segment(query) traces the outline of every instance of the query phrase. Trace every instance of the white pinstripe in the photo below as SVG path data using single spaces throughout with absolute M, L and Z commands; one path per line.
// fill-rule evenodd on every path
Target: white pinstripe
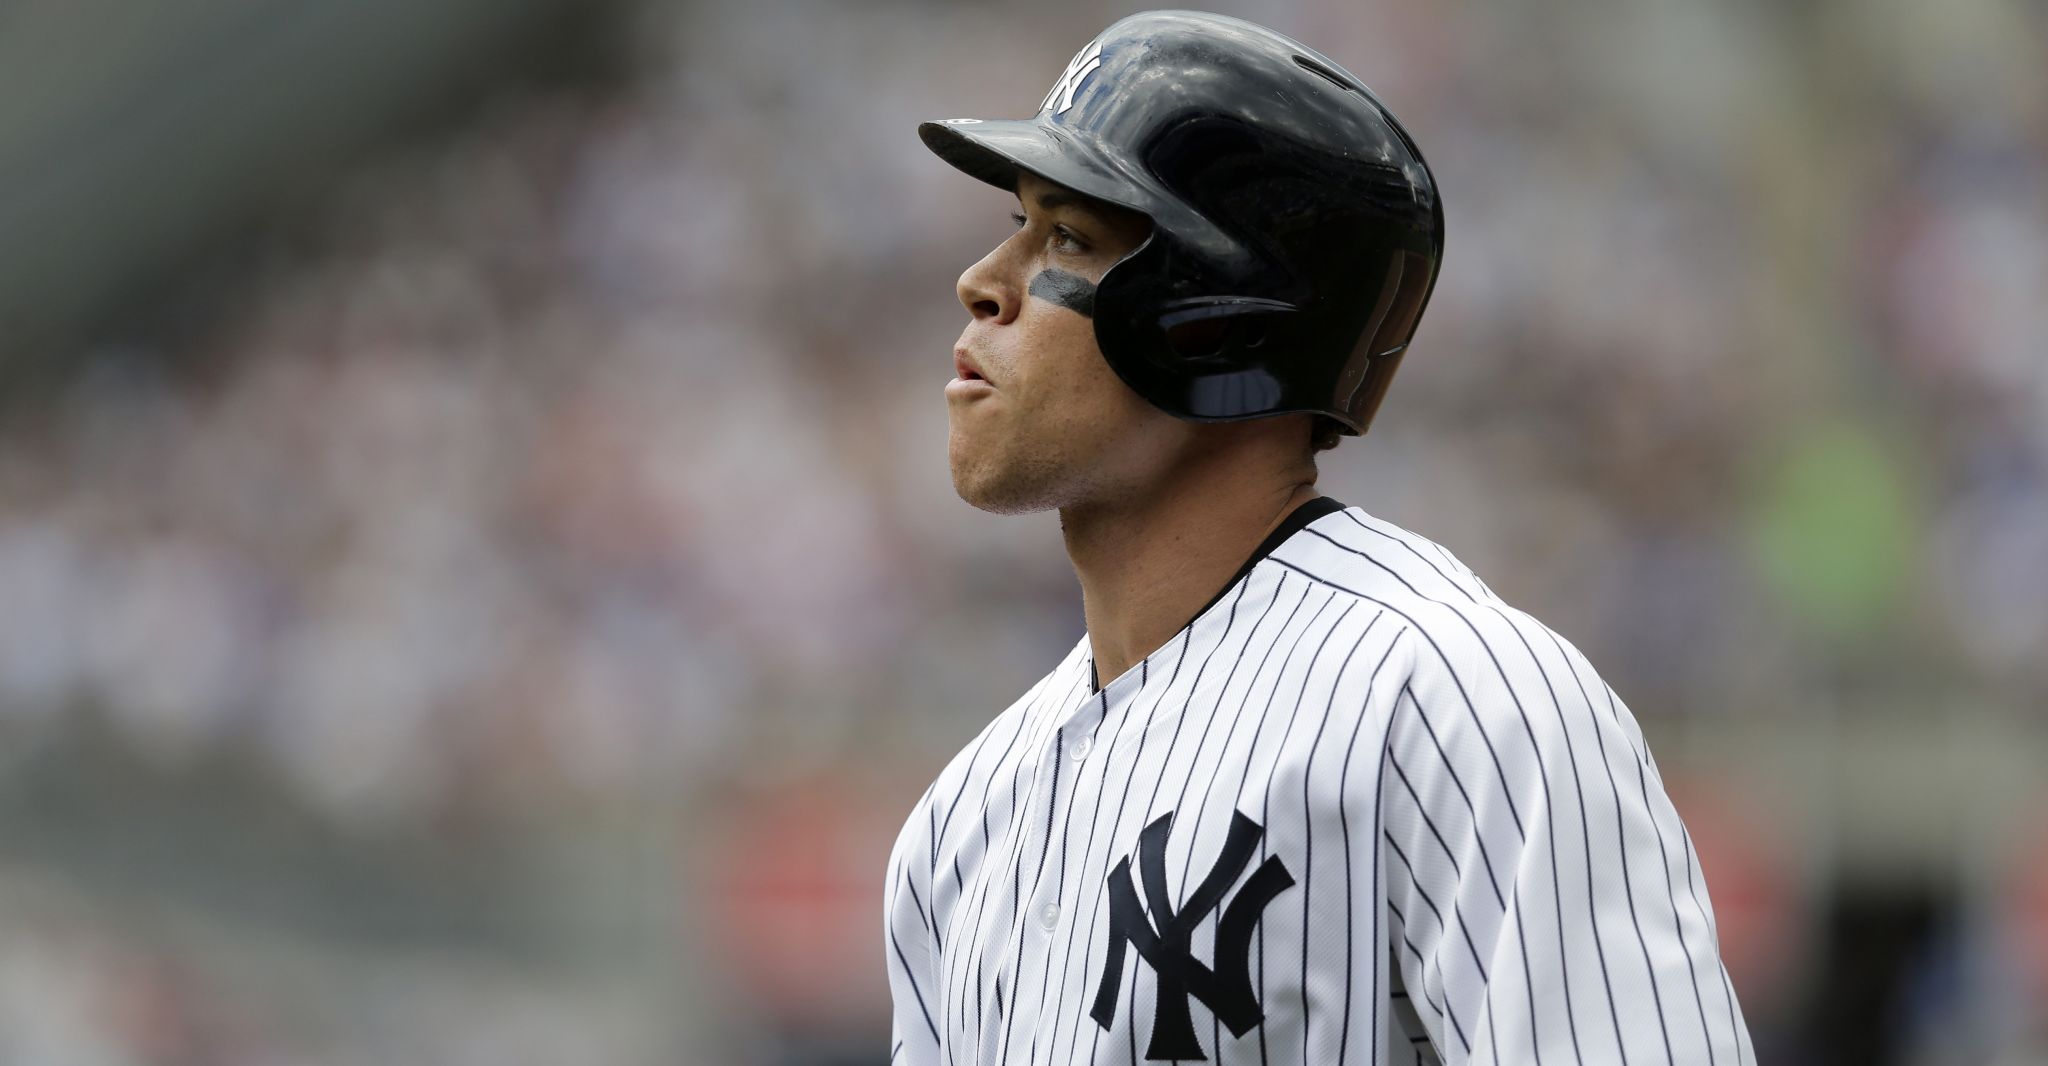
M 1175 813 L 1164 853 L 1167 893 L 1176 909 L 1217 860 L 1235 811 L 1264 826 L 1258 852 L 1239 877 L 1276 855 L 1294 881 L 1260 913 L 1248 961 L 1264 1021 L 1234 1037 L 1199 996 L 1188 998 L 1198 1043 L 1212 1062 L 1267 1063 L 1754 1063 L 1754 1053 L 1719 955 L 1703 875 L 1634 718 L 1571 644 L 1499 598 L 1442 547 L 1354 508 L 1322 516 L 1286 540 L 1186 629 L 1100 693 L 1090 693 L 1087 638 L 943 770 L 905 825 L 892 855 L 885 904 L 886 962 L 895 1004 L 892 1062 L 1135 1064 L 1151 1042 L 1159 975 L 1129 949 L 1108 1028 L 1089 1016 L 1109 950 L 1108 874 L 1158 816 Z M 1200 966 L 1216 968 L 1217 927 L 1236 887 L 1196 930 L 1189 951 Z

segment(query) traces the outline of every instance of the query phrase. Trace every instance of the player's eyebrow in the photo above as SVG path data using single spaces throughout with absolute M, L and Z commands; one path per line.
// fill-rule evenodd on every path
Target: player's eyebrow
M 1030 200 L 1030 212 L 1043 213 L 1069 207 L 1075 214 L 1069 217 L 1091 235 L 1121 241 L 1127 236 L 1134 241 L 1150 228 L 1150 220 L 1135 212 L 1062 187 L 1039 188 Z M 1019 193 L 1017 198 L 1021 208 L 1027 202 Z
M 1055 190 L 1040 192 L 1034 199 L 1037 210 L 1048 211 L 1064 207 L 1071 207 L 1091 215 L 1101 215 L 1087 198 L 1077 194 Z

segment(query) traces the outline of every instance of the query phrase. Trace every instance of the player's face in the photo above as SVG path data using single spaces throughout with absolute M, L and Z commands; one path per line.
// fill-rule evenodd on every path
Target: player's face
M 1157 479 L 1192 443 L 1196 427 L 1155 409 L 1127 387 L 1107 365 L 1096 342 L 1092 314 L 1095 283 L 1148 235 L 1150 223 L 1140 215 L 1079 196 L 1027 173 L 1019 181 L 1017 231 L 959 277 L 957 293 L 972 317 L 954 350 L 956 378 L 945 387 L 949 414 L 949 458 L 956 491 L 972 505 L 993 512 L 1016 513 L 1127 499 Z

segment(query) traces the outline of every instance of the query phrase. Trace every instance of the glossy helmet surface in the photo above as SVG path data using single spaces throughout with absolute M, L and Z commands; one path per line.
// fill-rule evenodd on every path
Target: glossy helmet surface
M 1434 284 L 1443 246 L 1442 210 L 1433 176 L 1406 131 L 1361 81 L 1324 56 L 1278 33 L 1235 18 L 1183 10 L 1137 14 L 1115 23 L 1076 55 L 1030 120 L 951 119 L 921 124 L 919 136 L 942 159 L 976 178 L 1014 192 L 1019 170 L 1150 217 L 1153 233 L 1100 280 L 1094 319 L 1099 346 L 1117 375 L 1150 403 L 1181 418 L 1227 421 L 1301 412 L 1327 415 L 1353 434 L 1365 432 L 1404 353 Z

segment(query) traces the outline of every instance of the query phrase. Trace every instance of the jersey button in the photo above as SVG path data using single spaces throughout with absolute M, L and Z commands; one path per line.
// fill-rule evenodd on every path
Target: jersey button
M 1039 920 L 1043 929 L 1048 932 L 1054 931 L 1057 926 L 1060 910 L 1056 903 L 1047 903 L 1040 909 Z
M 1092 750 L 1092 735 L 1083 735 L 1076 740 L 1070 752 L 1070 758 L 1077 763 L 1086 759 Z

